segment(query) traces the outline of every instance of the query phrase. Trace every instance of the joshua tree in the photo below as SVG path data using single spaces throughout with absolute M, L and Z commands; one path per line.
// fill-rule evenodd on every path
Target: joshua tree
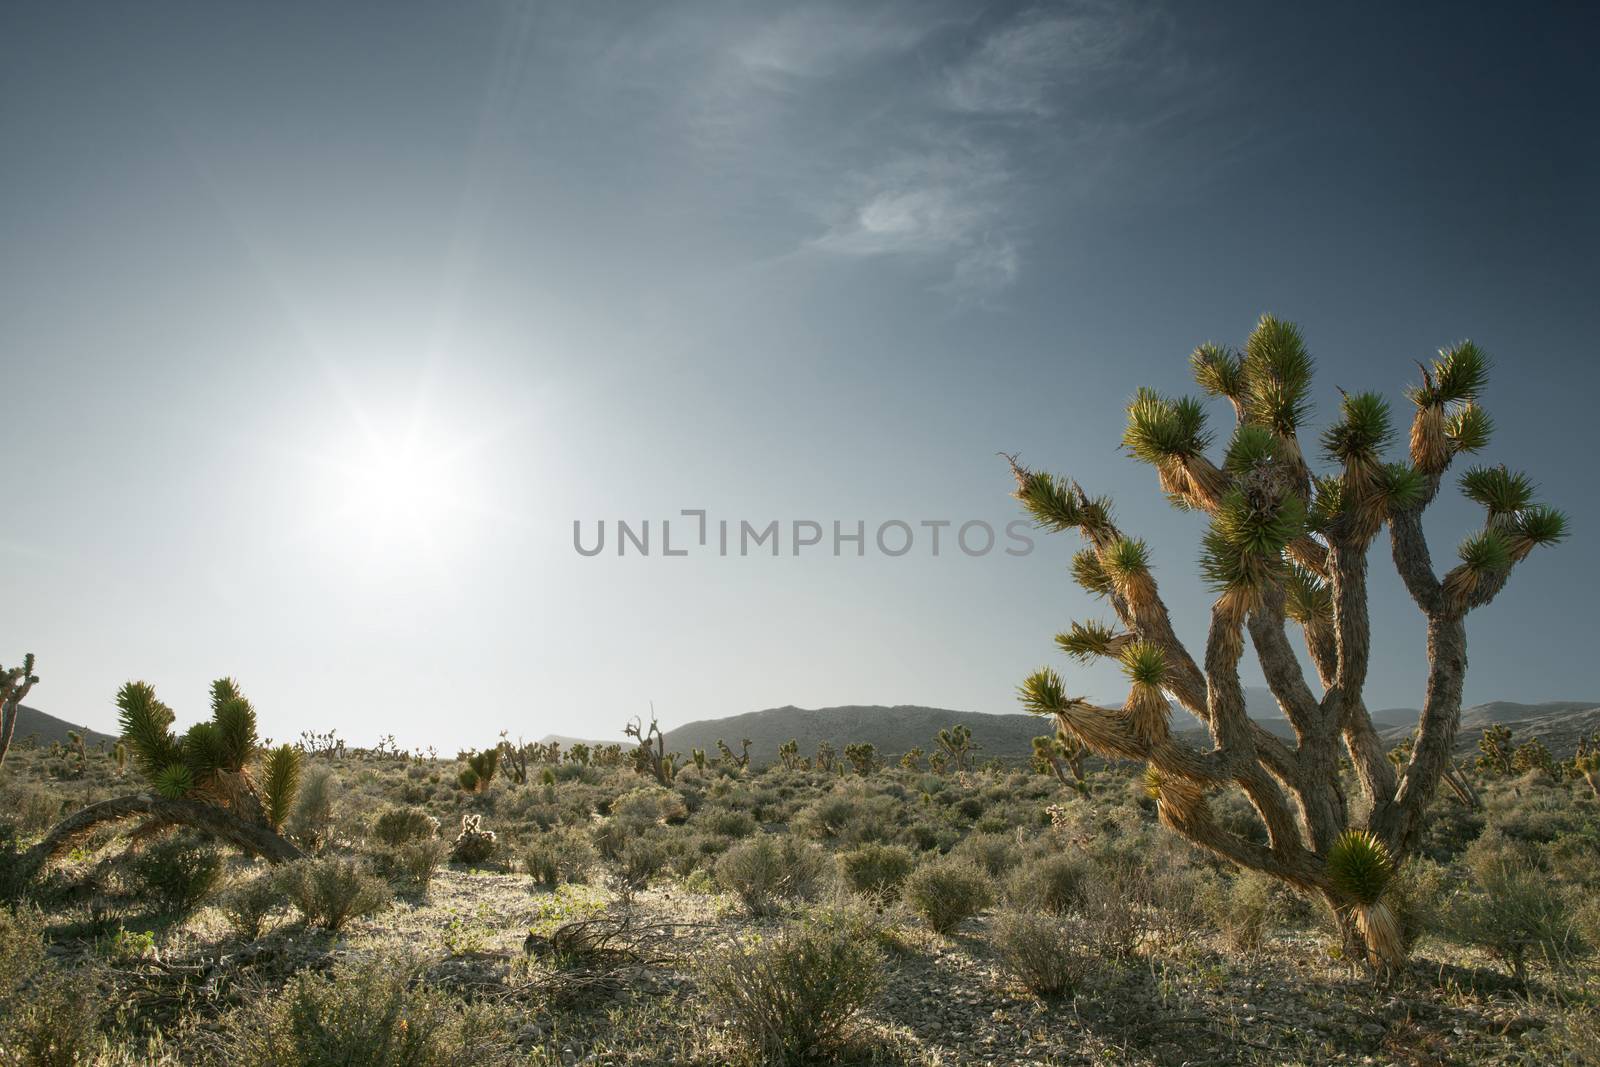
M 814 761 L 814 765 L 816 769 L 825 773 L 833 771 L 836 763 L 837 753 L 830 741 L 824 740 L 819 743 Z
M 1548 749 L 1540 739 L 1536 737 L 1518 746 L 1512 757 L 1512 770 L 1521 775 L 1537 769 L 1551 779 L 1559 779 L 1560 773 L 1556 763 Z
M 1203 344 L 1190 360 L 1201 390 L 1230 401 L 1237 422 L 1219 465 L 1207 457 L 1206 408 L 1198 398 L 1169 399 L 1142 388 L 1130 402 L 1124 444 L 1133 456 L 1156 467 L 1161 488 L 1177 507 L 1209 516 L 1199 569 L 1216 592 L 1204 654 L 1198 663 L 1181 643 L 1155 581 L 1146 544 L 1116 526 L 1109 499 L 1089 497 L 1077 484 L 1012 462 L 1019 500 L 1042 528 L 1079 531 L 1089 544 L 1072 562 L 1078 583 L 1110 603 L 1118 624 L 1077 623 L 1056 640 L 1074 658 L 1118 658 L 1133 685 L 1124 709 L 1109 712 L 1067 695 L 1054 669 L 1038 671 L 1021 686 L 1022 702 L 1104 757 L 1145 761 L 1163 823 L 1225 859 L 1324 896 L 1350 940 L 1383 967 L 1400 963 L 1406 949 L 1384 897 L 1395 867 L 1416 847 L 1430 799 L 1451 760 L 1466 666 L 1465 618 L 1497 596 L 1512 569 L 1534 549 L 1565 537 L 1565 516 L 1533 502 L 1532 481 L 1502 467 L 1473 467 L 1460 478 L 1466 495 L 1487 509 L 1485 526 L 1461 543 L 1459 564 L 1439 577 L 1421 523 L 1456 455 L 1483 449 L 1492 426 L 1479 402 L 1488 361 L 1469 341 L 1441 353 L 1407 394 L 1413 408 L 1407 461 L 1388 462 L 1383 453 L 1392 436 L 1389 404 L 1377 393 L 1344 394 L 1339 419 L 1320 438 L 1331 472 L 1313 475 L 1298 438 L 1308 415 L 1312 363 L 1296 327 L 1267 316 L 1255 327 L 1242 354 Z M 1387 759 L 1363 699 L 1371 641 L 1366 579 L 1369 547 L 1386 525 L 1398 574 L 1423 616 L 1428 636 L 1428 684 L 1413 751 L 1399 770 Z M 1249 720 L 1238 670 L 1247 636 L 1296 738 L 1291 746 Z M 1265 828 L 1266 844 L 1249 841 L 1212 818 L 1207 795 L 1234 786 L 1245 794 Z M 1169 695 L 1208 727 L 1213 745 L 1204 751 L 1171 731 Z M 1319 698 L 1308 685 L 1286 632 L 1290 620 L 1300 625 L 1323 692 Z M 1366 803 L 1350 805 L 1340 777 L 1340 751 L 1347 753 Z
M 799 766 L 800 760 L 798 743 L 797 739 L 792 738 L 780 744 L 778 751 L 781 763 L 786 770 L 794 770 Z
M 1478 743 L 1478 747 L 1481 753 L 1476 762 L 1479 769 L 1491 771 L 1504 775 L 1512 774 L 1513 747 L 1512 742 L 1513 733 L 1509 727 L 1497 723 L 1486 728 Z
M 1086 750 L 1075 737 L 1058 734 L 1032 738 L 1033 764 L 1037 772 L 1052 774 L 1061 783 L 1081 793 L 1087 792 L 1083 766 Z
M 465 792 L 482 793 L 487 790 L 497 771 L 502 750 L 498 747 L 477 752 L 464 754 L 466 765 L 458 774 L 458 784 Z
M 508 778 L 516 784 L 525 784 L 528 779 L 528 765 L 530 754 L 535 756 L 543 754 L 543 745 L 525 743 L 520 736 L 515 744 L 509 741 L 509 731 L 502 730 L 497 747 L 500 762 L 504 765 Z
M 176 716 L 145 682 L 129 682 L 117 694 L 123 746 L 153 790 L 150 794 L 119 797 L 91 804 L 61 821 L 19 860 L 18 873 L 24 882 L 54 855 L 107 823 L 142 817 L 148 830 L 171 825 L 191 826 L 274 863 L 300 858 L 300 851 L 279 833 L 300 788 L 301 753 L 289 744 L 265 750 L 258 743 L 255 711 L 232 679 L 224 678 L 212 683 L 211 718 L 193 724 L 181 737 L 170 730 Z
M 858 775 L 865 777 L 871 774 L 877 765 L 877 760 L 875 744 L 868 742 L 846 744 L 844 751 L 844 756 Z
M 1592 738 L 1580 738 L 1571 765 L 1573 776 L 1580 776 L 1585 780 L 1596 799 L 1600 799 L 1600 733 L 1596 733 Z
M 691 761 L 699 772 L 703 772 L 706 766 L 707 758 L 705 750 L 701 748 L 691 748 Z
M 0 664 L 0 765 L 3 765 L 10 746 L 20 710 L 21 702 L 39 679 L 34 673 L 35 658 L 32 653 L 27 653 L 20 667 L 5 668 Z
M 645 773 L 652 774 L 661 786 L 670 785 L 673 779 L 674 759 L 665 752 L 664 736 L 660 730 L 654 712 L 647 729 L 637 716 L 625 726 L 625 735 L 638 741 L 638 748 L 635 754 L 636 765 Z
M 946 729 L 941 729 L 937 734 L 936 743 L 954 765 L 956 771 L 967 771 L 970 767 L 970 762 L 977 746 L 972 743 L 971 729 L 964 725 L 958 724 Z
M 919 769 L 924 755 L 924 750 L 919 747 L 913 747 L 903 754 L 899 761 L 900 766 L 907 770 L 915 771 Z

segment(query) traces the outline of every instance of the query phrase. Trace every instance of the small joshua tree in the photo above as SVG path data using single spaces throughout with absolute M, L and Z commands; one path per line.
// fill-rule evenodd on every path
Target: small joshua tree
M 1583 778 L 1596 798 L 1600 801 L 1600 732 L 1589 738 L 1580 738 L 1571 765 L 1572 773 Z
M 972 757 L 976 747 L 972 742 L 972 736 L 970 728 L 964 725 L 958 724 L 946 729 L 941 729 L 936 736 L 936 742 L 957 771 L 965 771 L 970 769 Z
M 1512 742 L 1513 734 L 1510 728 L 1502 724 L 1494 724 L 1486 728 L 1478 743 L 1480 754 L 1476 762 L 1477 767 L 1482 770 L 1490 771 L 1503 775 L 1510 775 L 1513 770 L 1512 764 L 1514 751 Z
M 1041 528 L 1079 531 L 1089 544 L 1072 562 L 1078 583 L 1110 604 L 1118 624 L 1076 623 L 1056 641 L 1079 660 L 1118 659 L 1133 686 L 1124 708 L 1111 712 L 1067 695 L 1054 669 L 1042 669 L 1022 685 L 1022 702 L 1104 757 L 1144 761 L 1163 824 L 1240 867 L 1256 870 L 1325 897 L 1349 938 L 1381 966 L 1398 965 L 1406 952 L 1384 898 L 1396 865 L 1416 848 L 1431 797 L 1451 761 L 1466 668 L 1466 616 L 1491 602 L 1531 550 L 1566 536 L 1566 517 L 1533 501 L 1533 482 L 1502 467 L 1472 467 L 1461 476 L 1461 488 L 1486 511 L 1484 526 L 1460 544 L 1460 563 L 1439 576 L 1421 522 L 1455 457 L 1485 447 L 1492 424 L 1479 402 L 1489 361 L 1468 341 L 1441 353 L 1407 395 L 1413 407 L 1407 459 L 1394 463 L 1383 455 L 1393 436 L 1389 403 L 1377 393 L 1344 394 L 1339 417 L 1320 438 L 1331 471 L 1313 475 L 1298 437 L 1308 418 L 1312 362 L 1294 325 L 1263 316 L 1241 353 L 1203 344 L 1190 360 L 1201 389 L 1230 403 L 1237 422 L 1219 463 L 1212 462 L 1203 401 L 1139 390 L 1130 404 L 1124 444 L 1133 456 L 1156 467 L 1161 488 L 1176 506 L 1210 517 L 1199 569 L 1216 592 L 1204 654 L 1197 662 L 1178 637 L 1151 570 L 1148 548 L 1116 526 L 1109 499 L 1089 497 L 1076 483 L 1024 467 L 1012 457 L 1016 495 Z M 1423 616 L 1428 636 L 1428 684 L 1413 750 L 1399 769 L 1389 762 L 1363 700 L 1372 637 L 1366 592 L 1369 548 L 1386 525 L 1398 574 Z M 1296 738 L 1291 746 L 1250 720 L 1238 674 L 1247 636 Z M 1266 830 L 1264 845 L 1240 835 L 1213 818 L 1207 796 L 1229 786 L 1242 790 Z M 1171 731 L 1169 695 L 1208 727 L 1209 750 L 1184 742 Z M 1289 621 L 1301 628 L 1322 692 L 1314 695 L 1288 639 Z M 1365 803 L 1349 805 L 1339 771 L 1347 754 Z
M 830 773 L 835 769 L 837 754 L 835 749 L 831 742 L 824 740 L 819 743 L 814 761 L 816 769 L 825 773 Z
M 27 653 L 21 666 L 6 668 L 0 665 L 0 764 L 2 766 L 11 744 L 22 701 L 39 679 L 34 673 L 35 658 L 32 653 Z
M 780 744 L 778 751 L 781 763 L 785 770 L 795 770 L 800 764 L 799 748 L 797 739 L 792 738 Z
M 1033 767 L 1040 774 L 1051 774 L 1061 783 L 1081 793 L 1087 793 L 1083 764 L 1086 752 L 1081 743 L 1074 737 L 1058 734 L 1032 738 Z
M 920 747 L 913 747 L 900 756 L 899 764 L 902 768 L 911 771 L 919 770 L 924 756 L 924 750 Z
M 491 748 L 478 752 L 465 754 L 464 758 L 467 765 L 458 773 L 458 784 L 465 792 L 482 793 L 488 789 L 499 767 L 501 752 L 500 748 Z
M 665 752 L 665 740 L 653 713 L 647 729 L 637 716 L 625 726 L 625 735 L 636 740 L 639 744 L 635 754 L 636 765 L 642 773 L 651 774 L 661 786 L 669 786 L 674 778 L 674 756 Z
M 844 750 L 844 756 L 857 774 L 864 777 L 870 775 L 877 766 L 877 758 L 875 746 L 872 742 L 848 743 Z

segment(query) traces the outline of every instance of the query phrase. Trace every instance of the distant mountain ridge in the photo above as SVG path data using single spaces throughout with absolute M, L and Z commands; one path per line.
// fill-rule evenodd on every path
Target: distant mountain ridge
M 108 746 L 117 741 L 116 737 L 76 725 L 23 704 L 18 710 L 18 717 L 13 736 L 13 744 L 24 742 L 31 737 L 38 745 L 47 746 L 52 742 L 67 743 L 67 731 L 75 731 L 83 737 L 86 745 L 92 748 L 103 743 Z

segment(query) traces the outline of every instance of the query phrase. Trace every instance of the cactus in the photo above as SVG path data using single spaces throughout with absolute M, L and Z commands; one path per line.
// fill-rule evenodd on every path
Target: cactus
M 451 861 L 460 863 L 475 864 L 484 862 L 493 856 L 497 847 L 497 837 L 494 831 L 485 829 L 481 826 L 481 816 L 476 814 L 465 814 L 462 818 L 460 832 L 452 844 Z
M 34 673 L 35 659 L 33 653 L 27 653 L 20 667 L 6 668 L 0 665 L 0 767 L 3 765 L 11 744 L 22 701 L 39 679 Z
M 1159 487 L 1175 506 L 1208 517 L 1199 570 L 1216 592 L 1204 652 L 1197 660 L 1181 640 L 1155 579 L 1148 546 L 1116 525 L 1110 501 L 1007 455 L 1019 502 L 1043 530 L 1078 532 L 1087 544 L 1071 560 L 1074 579 L 1113 610 L 1117 623 L 1078 623 L 1056 640 L 1075 659 L 1109 658 L 1119 662 L 1132 687 L 1124 707 L 1107 711 L 1068 694 L 1055 669 L 1043 667 L 1020 686 L 1021 702 L 1101 757 L 1147 763 L 1164 825 L 1229 862 L 1321 895 L 1350 937 L 1364 937 L 1375 958 L 1392 967 L 1397 951 L 1379 902 L 1353 902 L 1338 872 L 1359 849 L 1381 846 L 1392 865 L 1416 849 L 1436 787 L 1449 775 L 1465 677 L 1467 615 L 1491 602 L 1534 548 L 1564 540 L 1568 521 L 1561 512 L 1534 503 L 1532 481 L 1502 468 L 1475 467 L 1460 478 L 1462 493 L 1485 509 L 1483 527 L 1461 542 L 1458 565 L 1436 574 L 1422 521 L 1455 457 L 1485 448 L 1492 424 L 1478 401 L 1487 377 L 1488 358 L 1468 341 L 1440 353 L 1406 395 L 1414 408 L 1406 457 L 1396 463 L 1384 455 L 1394 436 L 1388 402 L 1376 393 L 1345 394 L 1336 421 L 1320 437 L 1328 471 L 1314 475 L 1298 436 L 1310 413 L 1312 361 L 1296 326 L 1264 315 L 1239 353 L 1208 343 L 1190 357 L 1201 391 L 1229 402 L 1236 425 L 1215 460 L 1204 401 L 1139 390 L 1128 407 L 1123 445 L 1131 456 L 1154 467 Z M 1412 750 L 1391 764 L 1363 701 L 1372 637 L 1367 596 L 1368 550 L 1385 526 L 1399 577 L 1427 623 L 1429 683 Z M 1292 746 L 1252 721 L 1246 711 L 1239 667 L 1247 639 L 1295 736 Z M 1244 836 L 1213 817 L 1207 795 L 1236 786 L 1262 825 Z M 1202 750 L 1169 730 L 1170 697 L 1207 726 L 1212 747 Z M 1314 693 L 1289 639 L 1290 622 L 1301 629 L 1322 694 Z M 1350 803 L 1339 766 L 1346 753 L 1362 802 Z M 1506 746 L 1491 742 L 1484 755 L 1498 770 L 1508 767 Z

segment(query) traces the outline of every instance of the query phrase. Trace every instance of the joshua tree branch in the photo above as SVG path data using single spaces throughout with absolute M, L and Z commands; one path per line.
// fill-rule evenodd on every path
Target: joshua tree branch
M 21 885 L 31 880 L 53 857 L 105 824 L 140 817 L 153 820 L 165 825 L 183 825 L 205 832 L 247 853 L 277 864 L 301 858 L 302 853 L 295 845 L 265 826 L 249 822 L 216 805 L 188 799 L 172 799 L 150 794 L 137 794 L 105 800 L 88 806 L 62 820 L 37 844 L 22 854 L 15 869 Z
M 1421 827 L 1422 815 L 1449 763 L 1460 716 L 1459 711 L 1467 663 L 1465 626 L 1459 616 L 1437 616 L 1429 618 L 1428 633 L 1429 674 L 1426 699 L 1412 753 L 1390 804 L 1384 804 L 1379 796 L 1369 823 L 1376 832 L 1402 854 L 1410 850 Z

